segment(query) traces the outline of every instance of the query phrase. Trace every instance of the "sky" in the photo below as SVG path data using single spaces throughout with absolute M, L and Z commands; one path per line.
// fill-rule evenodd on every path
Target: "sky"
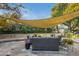
M 38 19 L 42 19 L 51 17 L 51 9 L 56 5 L 52 3 L 23 3 L 22 6 L 23 4 L 24 8 L 21 8 L 22 18 L 21 19 L 32 20 L 35 19 L 33 20 Z M 5 12 L 2 10 L 0 10 L 0 13 L 5 13 L 6 11 Z

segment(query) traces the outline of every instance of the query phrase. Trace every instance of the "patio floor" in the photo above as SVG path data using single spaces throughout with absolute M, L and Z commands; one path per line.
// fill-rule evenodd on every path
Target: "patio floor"
M 12 41 L 14 42 L 10 42 L 0 43 L 0 56 L 65 56 L 69 55 L 69 53 L 65 51 L 64 52 L 61 48 L 60 51 L 32 51 L 32 48 L 28 50 L 25 49 L 24 45 L 24 41 Z

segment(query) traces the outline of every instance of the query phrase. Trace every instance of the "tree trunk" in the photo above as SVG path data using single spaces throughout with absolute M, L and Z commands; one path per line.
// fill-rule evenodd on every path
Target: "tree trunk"
M 59 33 L 59 29 L 57 24 L 56 29 L 57 33 Z

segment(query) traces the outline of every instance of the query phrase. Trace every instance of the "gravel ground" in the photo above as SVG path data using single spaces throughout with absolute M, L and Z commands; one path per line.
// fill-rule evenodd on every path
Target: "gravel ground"
M 57 51 L 32 51 L 32 48 L 28 50 L 25 49 L 24 45 L 24 41 L 12 41 L 14 42 L 10 42 L 0 43 L 0 56 L 67 56 L 69 54 L 67 52 L 60 50 L 59 52 Z
M 0 56 L 28 56 L 29 55 L 30 56 L 35 54 L 32 54 L 30 50 L 25 50 L 24 45 L 24 41 L 19 41 L 15 42 L 12 42 L 0 43 Z

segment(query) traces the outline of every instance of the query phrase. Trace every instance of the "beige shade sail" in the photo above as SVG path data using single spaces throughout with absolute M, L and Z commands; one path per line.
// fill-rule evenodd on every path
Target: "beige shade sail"
M 45 28 L 53 26 L 60 24 L 61 24 L 74 18 L 79 16 L 79 11 L 77 12 L 75 12 L 68 14 L 57 17 L 45 19 L 32 20 L 25 20 L 19 19 L 21 20 L 15 19 L 12 20 L 16 22 L 16 23 L 20 23 L 26 25 L 32 26 L 32 27 Z M 1 25 L 1 24 L 0 23 L 0 25 Z

